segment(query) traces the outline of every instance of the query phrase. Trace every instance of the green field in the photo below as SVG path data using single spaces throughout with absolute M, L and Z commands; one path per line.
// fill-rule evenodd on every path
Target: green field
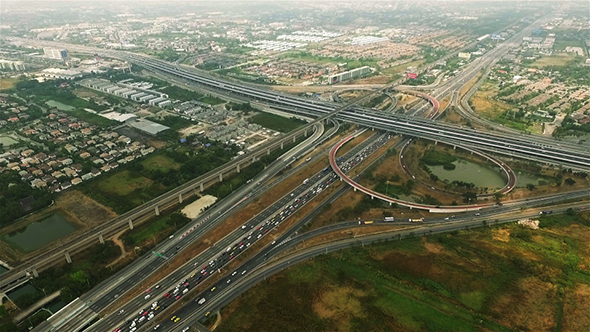
M 151 180 L 138 173 L 128 170 L 123 170 L 107 175 L 106 175 L 90 183 L 84 188 L 85 192 L 102 203 L 112 208 L 118 213 L 122 213 L 140 205 L 166 191 L 166 187 L 160 183 Z
M 590 292 L 590 249 L 588 245 L 590 216 L 552 216 L 552 221 L 544 221 L 541 229 L 533 230 L 515 224 L 422 237 L 346 250 L 322 256 L 287 270 L 254 287 L 221 311 L 223 320 L 216 332 L 251 331 L 470 331 L 577 331 L 587 330 L 590 318 L 587 314 L 587 299 L 582 295 Z
M 159 170 L 163 172 L 166 172 L 170 170 L 178 170 L 181 166 L 171 158 L 161 154 L 153 154 L 141 162 L 146 170 L 151 171 Z
M 530 63 L 530 67 L 542 68 L 550 66 L 563 66 L 575 59 L 575 55 L 572 53 L 560 53 L 562 54 L 557 54 L 550 56 L 544 56 L 540 58 L 531 64 Z
M 261 113 L 255 115 L 248 119 L 249 122 L 258 124 L 266 128 L 274 130 L 285 133 L 293 130 L 307 123 L 305 121 L 293 118 L 287 118 L 280 116 L 274 114 L 261 112 Z
M 558 50 L 563 50 L 567 47 L 580 47 L 583 49 L 585 48 L 581 40 L 572 40 L 562 39 L 558 38 L 555 42 L 553 46 L 553 49 Z
M 10 90 L 13 89 L 15 85 L 18 81 L 18 79 L 12 78 L 0 78 L 0 91 Z

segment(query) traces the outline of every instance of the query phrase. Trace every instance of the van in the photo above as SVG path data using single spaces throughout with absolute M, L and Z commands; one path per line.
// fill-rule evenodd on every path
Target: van
M 204 298 L 200 298 L 202 299 L 199 299 L 197 303 L 200 305 L 204 304 L 206 301 L 206 299 Z

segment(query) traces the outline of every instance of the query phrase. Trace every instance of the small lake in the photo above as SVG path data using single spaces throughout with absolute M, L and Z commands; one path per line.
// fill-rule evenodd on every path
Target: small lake
M 0 265 L 0 275 L 1 275 L 9 271 L 8 269 L 3 266 Z
M 19 142 L 9 137 L 5 136 L 0 136 L 0 142 L 3 146 L 7 147 L 8 146 L 14 145 L 15 144 Z
M 25 284 L 7 293 L 7 296 L 13 301 L 24 295 L 29 294 L 33 294 L 37 291 L 35 287 L 29 283 L 25 283 Z
M 507 183 L 506 174 L 497 167 L 477 164 L 466 160 L 459 159 L 452 163 L 457 167 L 453 170 L 445 170 L 443 166 L 428 166 L 433 174 L 439 177 L 440 180 L 447 180 L 448 182 L 457 181 L 463 181 L 468 183 L 472 183 L 479 188 L 501 188 Z
M 45 102 L 48 106 L 57 108 L 58 110 L 63 111 L 68 111 L 73 110 L 76 108 L 53 100 L 50 100 Z
M 56 213 L 42 220 L 32 223 L 25 227 L 12 233 L 1 236 L 1 239 L 21 251 L 27 253 L 39 249 L 52 242 L 72 233 L 76 230 L 76 226 L 68 222 L 62 215 Z

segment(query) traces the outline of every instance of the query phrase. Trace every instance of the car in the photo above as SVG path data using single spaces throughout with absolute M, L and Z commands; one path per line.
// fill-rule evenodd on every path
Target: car
M 445 217 L 444 220 L 449 220 L 449 217 Z
M 185 288 L 182 293 L 185 294 L 190 290 L 187 288 Z
M 173 235 L 171 235 L 170 234 L 169 239 L 171 239 L 175 236 Z
M 231 281 L 231 279 L 228 279 L 227 281 L 228 285 Z
M 179 296 L 176 296 L 175 300 L 177 300 L 181 298 L 181 295 L 177 295 Z
M 206 313 L 205 316 L 206 317 L 208 317 L 209 316 L 211 312 L 210 311 Z
M 160 307 L 161 306 L 156 306 L 158 307 L 154 308 L 154 311 L 157 311 Z
M 241 275 L 243 275 L 248 271 L 245 270 L 243 271 L 242 271 Z
M 146 298 L 146 300 L 150 298 L 151 296 L 152 295 L 148 294 L 144 297 L 145 300 Z
M 141 315 L 144 311 L 144 309 L 141 309 L 138 313 L 138 315 Z
M 141 316 L 146 316 L 144 315 L 148 314 L 148 310 L 147 310 L 141 314 L 143 315 Z
M 216 290 L 216 287 L 213 287 L 213 289 L 212 287 L 210 291 L 212 292 Z
M 160 288 L 160 285 L 157 285 L 153 288 L 158 289 Z
M 125 312 L 123 311 L 125 310 L 121 309 L 118 314 L 119 315 L 123 314 Z
M 155 330 L 156 330 L 161 326 L 159 324 L 155 326 L 154 329 Z
M 177 317 L 174 321 L 174 322 L 178 322 L 180 319 L 180 317 Z
M 202 298 L 196 301 L 199 305 L 200 305 L 204 304 L 206 301 L 206 299 L 204 298 Z
M 143 316 L 137 321 L 140 322 L 141 322 L 145 320 L 146 318 L 147 317 Z
M 480 213 L 475 213 L 475 216 L 480 216 Z
M 170 296 L 170 292 L 167 292 L 164 296 L 164 297 L 169 298 Z
M 119 332 L 121 329 L 120 328 L 116 328 L 113 332 Z
M 184 332 L 185 332 L 189 331 L 190 327 L 190 326 L 185 328 L 181 331 Z
M 173 321 L 178 317 L 174 315 L 171 319 L 171 321 Z
M 237 271 L 234 271 L 231 275 L 231 276 L 235 276 L 237 273 Z

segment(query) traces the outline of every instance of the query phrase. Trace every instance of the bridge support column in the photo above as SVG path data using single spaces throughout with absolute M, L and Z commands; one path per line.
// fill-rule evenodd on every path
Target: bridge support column
M 372 129 L 370 130 L 375 131 L 375 128 L 373 127 L 370 128 Z
M 200 192 L 203 192 L 204 190 L 204 183 L 201 183 L 200 186 Z
M 281 151 L 284 147 L 284 143 L 282 142 L 281 142 L 280 147 Z
M 296 137 L 294 134 L 293 139 L 293 143 L 297 142 L 296 141 Z
M 182 204 L 183 202 L 183 198 L 182 193 L 180 193 L 178 194 L 179 204 Z
M 256 162 L 256 158 L 255 155 L 252 159 L 252 163 Z
M 240 173 L 240 166 L 238 163 L 236 166 L 236 172 L 239 173 Z M 254 159 L 253 157 L 253 161 L 254 163 Z
M 456 150 L 456 146 L 453 146 L 453 149 Z
M 355 188 L 354 186 L 353 189 L 356 193 L 357 189 L 356 186 Z
M 157 204 L 155 207 L 155 215 L 158 216 L 160 215 L 159 207 Z
M 219 182 L 222 182 L 223 180 L 223 175 L 221 172 L 219 175 Z
M 307 137 L 308 135 L 307 129 L 305 130 L 304 131 L 304 136 Z
M 374 199 L 374 197 L 375 196 L 371 195 L 371 199 Z
M 98 238 L 100 243 L 103 244 L 105 243 L 104 238 L 102 234 L 99 234 Z
M 68 251 L 65 251 L 65 256 L 67 263 L 70 263 L 71 265 L 72 261 L 71 257 Z
M 267 149 L 267 155 L 270 155 L 270 149 L 271 148 Z
M 37 269 L 34 266 L 31 270 L 32 273 L 35 278 L 38 278 L 39 276 Z
M 392 202 L 389 202 L 389 206 L 393 205 L 392 204 Z
M 438 141 L 435 141 L 435 145 L 439 144 L 438 143 Z

